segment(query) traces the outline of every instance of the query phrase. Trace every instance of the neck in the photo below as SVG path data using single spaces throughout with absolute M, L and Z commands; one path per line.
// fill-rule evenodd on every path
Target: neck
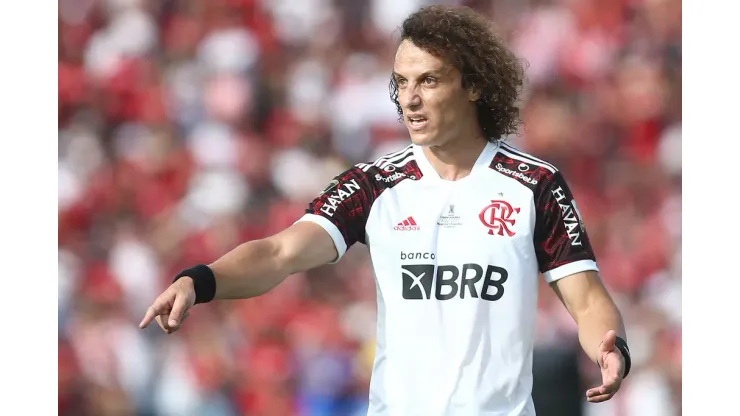
M 476 161 L 488 142 L 481 132 L 477 134 L 471 134 L 438 146 L 433 146 L 425 147 L 423 150 L 429 162 L 442 179 L 453 181 L 461 179 L 469 175 Z

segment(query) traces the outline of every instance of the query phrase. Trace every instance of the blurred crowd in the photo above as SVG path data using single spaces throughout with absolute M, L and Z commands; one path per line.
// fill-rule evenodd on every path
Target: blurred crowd
M 355 246 L 339 264 L 292 276 L 271 293 L 256 299 L 198 305 L 179 333 L 167 337 L 155 328 L 137 329 L 146 308 L 181 268 L 212 261 L 241 242 L 266 236 L 291 225 L 332 177 L 348 167 L 407 145 L 408 137 L 387 94 L 395 47 L 394 32 L 405 16 L 431 0 L 59 0 L 59 323 L 59 413 L 65 415 L 253 415 L 364 416 L 374 345 L 376 293 L 365 246 Z M 442 2 L 468 5 L 490 16 L 514 50 L 528 62 L 528 81 L 522 103 L 524 124 L 520 134 L 507 138 L 512 144 L 560 167 L 571 185 L 597 253 L 601 274 L 625 316 L 634 370 L 615 399 L 602 405 L 584 405 L 586 416 L 680 415 L 681 385 L 681 0 L 463 0 Z M 545 283 L 541 285 L 537 345 L 578 345 L 573 320 Z M 583 356 L 582 377 L 585 386 L 600 383 L 598 369 Z

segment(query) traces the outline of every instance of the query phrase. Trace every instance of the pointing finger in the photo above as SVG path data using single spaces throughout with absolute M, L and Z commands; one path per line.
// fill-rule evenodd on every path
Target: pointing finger
M 148 308 L 142 321 L 140 322 L 139 327 L 143 329 L 147 327 L 155 317 L 162 313 L 162 305 L 155 301 L 155 303 Z

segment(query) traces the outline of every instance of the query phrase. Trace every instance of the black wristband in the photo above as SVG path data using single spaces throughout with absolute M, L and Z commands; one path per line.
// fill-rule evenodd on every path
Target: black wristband
M 191 277 L 194 285 L 195 297 L 195 304 L 205 303 L 210 302 L 214 298 L 216 290 L 216 285 L 215 276 L 212 270 L 206 265 L 201 264 L 191 268 L 185 269 L 178 274 L 173 281 L 173 283 L 182 277 L 186 276 Z
M 615 345 L 620 351 L 625 361 L 625 367 L 624 374 L 622 378 L 626 378 L 630 371 L 631 367 L 631 359 L 629 349 L 625 340 L 618 336 L 616 338 Z

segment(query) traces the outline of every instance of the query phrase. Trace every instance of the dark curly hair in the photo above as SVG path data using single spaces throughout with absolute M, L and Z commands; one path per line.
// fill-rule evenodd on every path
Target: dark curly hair
M 489 20 L 468 7 L 436 5 L 422 8 L 408 17 L 401 26 L 400 41 L 408 40 L 418 47 L 448 62 L 462 73 L 462 88 L 472 88 L 480 92 L 480 98 L 476 103 L 479 124 L 488 140 L 495 141 L 516 132 L 520 122 L 520 116 L 517 102 L 524 80 L 524 69 L 521 61 L 506 47 L 501 39 L 494 33 Z M 398 98 L 398 84 L 392 75 L 389 88 L 391 99 L 396 106 L 401 121 L 403 114 Z

